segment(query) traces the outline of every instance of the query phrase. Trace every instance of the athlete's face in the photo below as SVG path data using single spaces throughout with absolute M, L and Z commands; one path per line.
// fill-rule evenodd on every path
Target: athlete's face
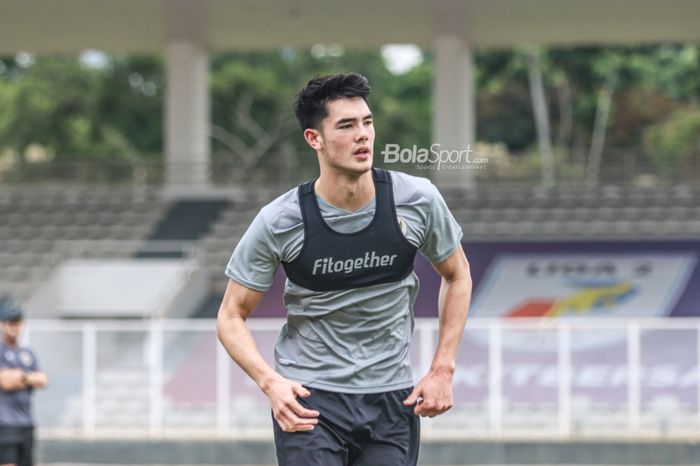
M 371 111 L 363 98 L 359 97 L 343 98 L 331 101 L 326 104 L 327 115 L 322 121 L 319 130 L 309 129 L 305 130 L 305 136 L 310 145 L 320 153 L 320 163 L 334 170 L 359 174 L 369 171 L 372 167 L 375 133 Z
M 23 321 L 18 321 L 16 322 L 2 322 L 1 326 L 5 340 L 9 342 L 14 343 L 18 340 L 23 326 Z

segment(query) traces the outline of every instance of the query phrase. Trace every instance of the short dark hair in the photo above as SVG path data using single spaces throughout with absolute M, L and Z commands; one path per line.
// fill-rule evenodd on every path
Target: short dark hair
M 371 89 L 367 78 L 357 73 L 346 73 L 317 77 L 309 81 L 305 87 L 298 92 L 294 104 L 294 111 L 302 131 L 308 128 L 318 129 L 321 121 L 327 116 L 326 103 L 343 97 L 362 97 L 366 102 Z

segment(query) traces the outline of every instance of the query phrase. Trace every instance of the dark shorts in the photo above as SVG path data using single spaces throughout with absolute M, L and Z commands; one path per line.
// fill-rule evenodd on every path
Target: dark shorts
M 33 427 L 12 427 L 0 426 L 0 464 L 13 464 L 17 466 L 33 466 L 33 461 L 34 430 Z
M 413 389 L 406 389 L 382 393 L 353 395 L 309 388 L 311 396 L 297 399 L 303 406 L 320 412 L 319 422 L 313 431 L 285 433 L 273 417 L 273 423 L 277 456 L 279 466 L 415 466 L 417 462 L 420 436 L 420 418 L 413 413 L 414 406 L 405 407 L 402 403 Z

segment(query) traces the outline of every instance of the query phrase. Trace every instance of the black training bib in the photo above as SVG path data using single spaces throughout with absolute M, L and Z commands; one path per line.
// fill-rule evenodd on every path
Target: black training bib
M 414 259 L 417 248 L 408 242 L 402 233 L 396 216 L 391 177 L 386 170 L 372 168 L 375 190 L 375 200 L 376 206 L 374 216 L 369 225 L 359 231 L 351 233 L 342 233 L 334 231 L 324 220 L 319 207 L 314 189 L 315 180 L 300 185 L 298 189 L 301 212 L 304 224 L 304 240 L 301 252 L 292 262 L 283 262 L 283 266 L 289 279 L 299 286 L 316 291 L 346 290 L 399 281 L 408 276 L 413 270 Z

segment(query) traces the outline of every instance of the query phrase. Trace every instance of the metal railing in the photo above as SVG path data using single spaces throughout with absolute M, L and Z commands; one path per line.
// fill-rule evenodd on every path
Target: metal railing
M 454 383 L 454 408 L 439 417 L 423 420 L 423 435 L 428 438 L 453 439 L 486 438 L 534 438 L 557 439 L 588 438 L 700 438 L 700 319 L 629 319 L 490 320 L 474 318 L 470 320 L 459 351 Z M 41 436 L 79 438 L 202 436 L 212 438 L 268 438 L 271 434 L 270 408 L 266 398 L 247 376 L 234 364 L 216 340 L 214 320 L 83 321 L 49 321 L 29 320 L 26 336 L 52 381 L 48 389 L 37 393 L 36 412 Z M 411 352 L 415 381 L 429 369 L 439 330 L 435 319 L 417 320 Z M 271 363 L 274 344 L 282 319 L 249 319 L 248 323 L 265 358 Z

